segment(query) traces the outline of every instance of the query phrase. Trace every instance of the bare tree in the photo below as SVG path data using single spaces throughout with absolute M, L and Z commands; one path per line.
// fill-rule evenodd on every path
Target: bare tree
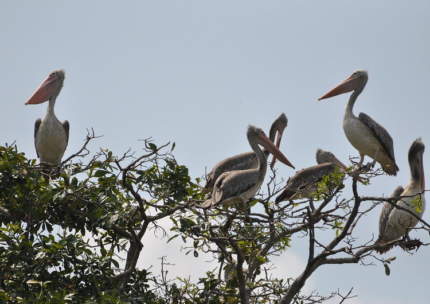
M 273 204 L 273 199 L 281 189 L 274 173 L 267 185 L 267 194 L 248 203 L 252 208 L 241 206 L 220 206 L 205 211 L 196 207 L 188 217 L 189 223 L 188 228 L 180 231 L 193 240 L 193 250 L 212 254 L 219 262 L 218 281 L 225 289 L 214 289 L 214 293 L 229 291 L 232 295 L 237 289 L 236 298 L 242 304 L 267 302 L 268 303 L 321 303 L 336 296 L 342 304 L 352 297 L 352 289 L 344 295 L 337 291 L 324 297 L 318 294 L 305 295 L 300 293 L 306 282 L 321 265 L 360 263 L 364 265 L 374 262 L 381 262 L 389 275 L 389 264 L 393 259 L 384 260 L 375 253 L 375 249 L 380 249 L 381 245 L 376 245 L 372 235 L 364 241 L 354 234 L 356 229 L 360 224 L 360 220 L 375 210 L 380 203 L 386 201 L 398 208 L 415 215 L 414 213 L 395 204 L 399 197 L 395 198 L 362 196 L 358 193 L 357 181 L 370 180 L 382 174 L 381 170 L 372 170 L 369 165 L 350 173 L 352 197 L 346 198 L 346 175 L 340 172 L 336 172 L 326 177 L 319 183 L 318 188 L 311 199 Z M 285 279 L 276 279 L 271 276 L 270 262 L 273 256 L 279 255 L 290 247 L 293 236 L 308 239 L 308 254 L 306 266 L 297 278 L 289 278 L 287 273 Z M 417 248 L 421 245 L 426 245 L 417 240 L 402 239 L 391 242 L 388 246 L 398 245 L 407 250 Z M 321 235 L 330 235 L 326 231 L 335 231 L 330 241 L 322 241 Z M 421 226 L 416 229 L 429 229 L 430 225 L 420 218 Z

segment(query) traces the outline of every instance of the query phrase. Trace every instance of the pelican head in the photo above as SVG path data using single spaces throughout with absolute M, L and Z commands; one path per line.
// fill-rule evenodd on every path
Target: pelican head
M 353 91 L 356 91 L 361 92 L 366 84 L 368 79 L 368 75 L 367 71 L 363 70 L 357 70 L 346 79 L 334 88 L 319 98 L 318 100 L 320 100 L 336 96 L 345 93 Z
M 49 100 L 57 97 L 63 86 L 63 83 L 65 78 L 65 74 L 64 70 L 57 70 L 50 73 L 50 74 L 28 100 L 25 104 L 39 104 L 45 102 Z
M 272 123 L 269 134 L 269 138 L 274 142 L 276 141 L 276 147 L 279 149 L 283 133 L 288 124 L 288 120 L 284 112 Z M 273 157 L 270 167 L 273 168 L 275 164 L 277 158 Z
M 277 133 L 282 135 L 283 130 L 284 131 L 288 124 L 288 120 L 285 114 L 286 113 L 282 113 L 272 124 L 269 134 L 269 138 L 275 138 L 276 134 Z
M 324 163 L 327 162 L 333 162 L 336 158 L 333 153 L 321 149 L 317 149 L 316 156 L 316 160 L 318 164 Z
M 425 146 L 421 139 L 422 138 L 417 138 L 412 144 L 409 150 L 408 157 L 409 162 L 411 171 L 412 180 L 419 183 L 422 188 L 422 192 L 424 190 L 425 186 L 425 181 L 423 163 L 423 155 L 425 148 Z
M 265 148 L 271 153 L 278 159 L 285 164 L 293 168 L 295 168 L 291 163 L 283 154 L 272 142 L 266 135 L 263 130 L 254 126 L 250 125 L 248 128 L 247 133 L 247 137 L 252 147 L 255 144 L 261 145 Z M 258 151 L 253 150 L 256 152 Z
M 317 149 L 316 156 L 316 160 L 318 164 L 326 163 L 330 163 L 334 164 L 340 168 L 342 170 L 347 170 L 347 168 L 342 162 L 338 160 L 334 154 L 328 151 L 323 150 L 321 149 Z

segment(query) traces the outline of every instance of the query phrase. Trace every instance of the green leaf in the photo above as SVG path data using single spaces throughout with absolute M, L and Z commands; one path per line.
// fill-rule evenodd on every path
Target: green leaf
M 180 235 L 178 234 L 176 234 L 174 235 L 167 240 L 167 244 L 168 243 L 175 239 Z
M 389 263 L 390 263 L 395 260 L 396 260 L 396 257 L 394 256 L 386 259 L 385 260 L 384 262 Z
M 116 259 L 111 259 L 112 264 L 117 268 L 119 268 L 119 264 L 118 261 L 114 260 Z
M 417 194 L 411 201 L 411 204 L 414 208 L 416 213 L 422 213 L 424 209 L 424 206 L 423 201 L 421 197 L 421 194 Z
M 94 175 L 94 177 L 101 177 L 105 176 L 108 172 L 109 171 L 103 170 L 97 170 Z
M 390 269 L 388 265 L 389 264 L 384 263 L 384 267 L 385 273 L 388 277 L 390 274 Z

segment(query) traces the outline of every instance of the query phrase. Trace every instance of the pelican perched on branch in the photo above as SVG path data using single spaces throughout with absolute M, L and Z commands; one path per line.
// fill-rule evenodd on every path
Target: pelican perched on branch
M 258 167 L 242 170 L 235 170 L 222 173 L 215 182 L 212 193 L 211 198 L 205 201 L 201 206 L 206 208 L 220 204 L 227 205 L 235 203 L 245 203 L 255 195 L 260 188 L 265 176 L 267 169 L 267 161 L 266 156 L 259 146 L 260 144 L 265 148 L 283 163 L 293 168 L 295 168 L 286 157 L 285 157 L 265 134 L 262 130 L 253 126 L 249 126 L 247 132 L 247 136 L 250 146 L 257 156 L 258 162 Z
M 346 172 L 348 168 L 347 167 L 347 166 L 340 161 L 332 152 L 321 149 L 317 149 L 316 156 L 316 162 L 319 164 L 328 163 L 332 163 L 336 165 L 342 172 Z
M 214 184 L 217 179 L 222 173 L 234 170 L 242 170 L 254 168 L 257 168 L 259 164 L 256 152 L 250 152 L 242 153 L 228 158 L 216 164 L 212 170 L 207 174 L 207 182 L 204 189 L 209 191 L 213 189 Z M 288 122 L 287 116 L 283 113 L 272 123 L 269 134 L 269 137 L 272 142 L 276 141 L 274 140 L 277 135 L 276 143 L 276 147 L 279 149 L 280 144 L 283 132 L 287 126 Z M 266 159 L 270 152 L 265 149 L 264 152 Z M 273 168 L 276 159 L 274 156 L 271 166 Z
M 347 138 L 350 142 L 360 153 L 360 167 L 366 155 L 370 157 L 381 164 L 383 170 L 390 175 L 396 175 L 399 169 L 395 161 L 393 141 L 386 129 L 380 125 L 365 113 L 360 113 L 358 117 L 353 114 L 353 107 L 355 102 L 367 83 L 368 75 L 366 71 L 357 71 L 333 89 L 318 99 L 320 100 L 328 98 L 352 91 L 349 101 L 346 107 L 343 123 L 343 128 Z
M 313 166 L 297 171 L 297 173 L 289 179 L 283 191 L 276 197 L 275 201 L 277 202 L 307 198 L 312 198 L 318 189 L 318 183 L 322 181 L 323 177 L 332 174 L 337 168 L 339 172 L 346 173 L 347 168 L 341 161 L 337 159 L 333 153 L 319 149 L 316 151 L 316 160 L 318 165 Z
M 376 244 L 383 245 L 387 243 L 398 239 L 406 235 L 410 229 L 414 227 L 422 216 L 425 209 L 425 199 L 424 195 L 425 187 L 425 181 L 423 161 L 423 155 L 425 147 L 421 139 L 417 139 L 412 144 L 409 150 L 408 157 L 411 175 L 411 179 L 408 185 L 404 188 L 400 186 L 393 192 L 392 197 L 401 197 L 395 204 L 401 207 L 409 210 L 415 214 L 416 216 L 398 208 L 387 202 L 384 203 L 380 216 L 379 227 L 379 237 Z M 377 250 L 381 253 L 388 251 L 391 248 L 384 248 Z
M 67 120 L 62 123 L 58 120 L 54 112 L 55 102 L 62 88 L 65 77 L 65 74 L 63 70 L 58 70 L 51 73 L 48 77 L 33 94 L 25 104 L 39 104 L 49 100 L 47 112 L 43 119 L 37 119 L 35 123 L 34 134 L 35 146 L 37 155 L 40 159 L 40 164 L 52 165 L 56 165 L 60 164 L 68 143 L 69 133 L 69 123 Z

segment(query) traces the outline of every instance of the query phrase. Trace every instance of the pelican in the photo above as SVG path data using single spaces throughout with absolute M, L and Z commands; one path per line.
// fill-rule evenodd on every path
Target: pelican
M 360 167 L 363 162 L 365 154 L 381 164 L 383 170 L 390 175 L 396 175 L 398 170 L 395 160 L 393 144 L 393 140 L 385 128 L 380 125 L 365 113 L 360 113 L 358 117 L 353 114 L 353 107 L 355 102 L 367 83 L 368 75 L 366 71 L 359 71 L 355 72 L 344 81 L 318 99 L 320 100 L 328 98 L 352 91 L 351 95 L 344 114 L 343 127 L 345 134 L 349 141 L 360 153 Z
M 425 181 L 423 161 L 423 155 L 425 147 L 420 138 L 413 142 L 409 150 L 408 157 L 411 175 L 411 180 L 405 189 L 401 186 L 397 187 L 391 197 L 401 197 L 395 204 L 409 210 L 414 213 L 416 217 L 405 211 L 397 208 L 387 202 L 384 203 L 380 216 L 379 227 L 379 237 L 375 244 L 382 245 L 398 239 L 406 235 L 410 229 L 414 227 L 418 222 L 418 218 L 422 217 L 425 207 L 425 199 L 424 195 L 425 185 Z M 388 251 L 390 248 L 377 249 L 381 253 Z
M 347 168 L 341 161 L 337 159 L 333 153 L 320 149 L 318 149 L 316 153 L 316 160 L 318 165 L 313 166 L 297 171 L 295 175 L 288 180 L 287 184 L 281 194 L 276 197 L 275 202 L 307 198 L 312 198 L 318 189 L 318 184 L 323 178 L 325 176 L 334 173 L 337 167 L 339 172 L 346 173 Z
M 247 152 L 245 153 L 239 154 L 228 158 L 222 161 L 215 165 L 213 169 L 208 173 L 207 177 L 207 181 L 204 189 L 209 191 L 213 188 L 214 184 L 217 179 L 222 173 L 234 170 L 243 170 L 253 168 L 257 168 L 259 164 L 256 152 Z M 287 126 L 288 122 L 286 115 L 283 112 L 272 124 L 269 134 L 269 138 L 273 143 L 275 141 L 275 137 L 277 134 L 276 147 L 279 149 L 280 144 L 283 132 Z M 267 158 L 270 151 L 264 150 L 265 157 Z M 276 158 L 273 158 L 271 165 L 272 169 L 273 168 Z
M 263 130 L 254 126 L 249 126 L 247 132 L 247 136 L 250 146 L 257 156 L 258 162 L 258 166 L 255 168 L 240 170 L 235 170 L 222 173 L 215 182 L 212 193 L 211 198 L 205 201 L 201 206 L 205 208 L 220 204 L 227 205 L 235 203 L 245 203 L 255 195 L 259 189 L 264 179 L 267 168 L 267 160 L 264 152 L 260 149 L 259 145 L 261 145 L 271 152 L 275 157 L 285 164 L 293 168 L 295 168 L 286 157 L 282 154 L 265 134 Z
M 51 73 L 48 77 L 32 95 L 25 104 L 39 104 L 49 100 L 47 112 L 43 120 L 39 118 L 35 121 L 34 134 L 35 146 L 37 155 L 40 159 L 40 163 L 53 166 L 60 164 L 68 143 L 69 135 L 69 123 L 67 120 L 62 123 L 58 120 L 54 112 L 55 102 L 62 88 L 65 77 L 65 74 L 63 70 L 58 70 Z
M 340 161 L 332 152 L 320 149 L 317 149 L 316 156 L 316 162 L 319 164 L 327 163 L 331 163 L 335 164 L 338 168 L 340 168 L 342 172 L 346 172 L 347 170 L 347 166 Z
M 231 260 L 233 261 L 228 261 L 224 267 L 224 282 L 230 287 L 236 287 L 238 286 L 237 277 L 237 263 L 235 259 Z M 248 272 L 248 268 L 247 267 L 243 267 L 243 274 L 246 276 Z

